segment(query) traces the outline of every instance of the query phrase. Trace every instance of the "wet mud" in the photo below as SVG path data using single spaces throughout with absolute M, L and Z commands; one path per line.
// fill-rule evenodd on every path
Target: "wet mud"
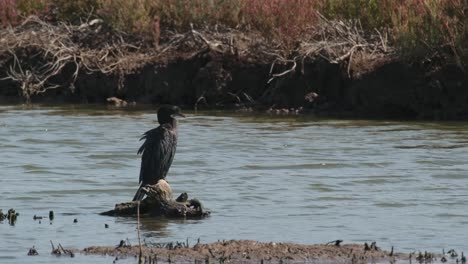
M 410 254 L 398 253 L 381 249 L 374 243 L 362 245 L 354 244 L 344 244 L 336 245 L 334 241 L 331 243 L 315 245 L 305 245 L 290 243 L 276 243 L 272 242 L 268 243 L 249 240 L 230 240 L 206 244 L 198 243 L 192 246 L 186 244 L 188 242 L 151 245 L 153 246 L 146 245 L 141 247 L 144 262 L 149 263 L 383 263 L 394 262 L 403 260 L 407 261 L 411 258 L 416 262 L 418 257 Z M 139 258 L 140 246 L 130 246 L 123 243 L 116 247 L 89 247 L 84 249 L 81 253 L 88 254 L 98 254 L 114 256 L 117 260 L 123 258 Z M 423 261 L 437 262 L 440 256 L 427 253 L 421 257 Z

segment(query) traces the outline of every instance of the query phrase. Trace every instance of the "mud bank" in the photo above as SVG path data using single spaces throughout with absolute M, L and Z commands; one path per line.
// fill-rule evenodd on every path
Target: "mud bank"
M 193 30 L 185 34 L 174 34 L 165 36 L 160 46 L 151 48 L 125 42 L 117 33 L 103 26 L 96 29 L 88 25 L 65 29 L 32 19 L 11 32 L 4 30 L 0 36 L 3 42 L 10 43 L 0 53 L 0 102 L 24 102 L 25 98 L 36 103 L 105 103 L 108 97 L 117 97 L 128 102 L 156 104 L 170 103 L 197 109 L 236 109 L 270 111 L 274 113 L 286 113 L 309 112 L 321 115 L 357 117 L 418 119 L 468 120 L 468 75 L 455 65 L 435 59 L 416 62 L 409 62 L 398 58 L 389 46 L 377 37 L 367 35 L 343 24 L 327 24 L 323 26 L 328 38 L 332 37 L 336 44 L 322 41 L 315 36 L 301 42 L 291 51 L 279 51 L 270 40 L 266 40 L 254 34 L 226 29 L 222 32 Z M 55 37 L 58 41 L 45 44 L 49 39 Z
M 118 90 L 119 77 L 97 73 L 78 77 L 74 91 L 67 89 L 56 89 L 30 98 L 37 103 L 106 103 L 106 99 L 115 96 L 128 102 L 156 104 L 170 103 L 198 109 L 226 109 L 251 108 L 261 110 L 276 109 L 289 112 L 290 108 L 300 109 L 318 114 L 355 117 L 427 119 L 456 120 L 468 120 L 468 76 L 455 66 L 448 66 L 429 72 L 420 66 L 398 61 L 391 61 L 355 79 L 348 77 L 339 65 L 323 61 L 306 61 L 299 69 L 280 79 L 274 80 L 268 85 L 270 64 L 252 64 L 243 62 L 231 57 L 221 57 L 211 51 L 186 58 L 181 58 L 166 64 L 154 64 L 145 66 L 141 71 L 126 77 L 122 88 Z M 16 83 L 2 81 L 0 85 L 2 89 L 0 100 L 4 102 L 23 102 Z
M 370 246 L 366 249 L 364 245 L 349 244 L 337 246 L 333 244 L 313 245 L 304 245 L 289 243 L 266 243 L 248 240 L 231 240 L 207 244 L 197 243 L 192 247 L 188 247 L 183 243 L 148 246 L 142 246 L 142 255 L 146 263 L 367 263 L 394 262 L 398 260 L 404 260 L 408 261 L 411 257 L 415 262 L 418 256 L 400 253 L 391 252 Z M 98 254 L 115 256 L 116 259 L 129 257 L 133 258 L 139 256 L 140 248 L 137 246 L 124 246 L 114 247 L 90 247 L 83 250 L 82 253 L 87 254 Z M 436 261 L 441 257 L 426 253 L 425 260 L 423 252 L 420 260 L 429 262 Z

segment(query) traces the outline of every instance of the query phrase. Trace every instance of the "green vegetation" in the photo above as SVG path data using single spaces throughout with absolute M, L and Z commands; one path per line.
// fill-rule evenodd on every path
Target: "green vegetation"
M 0 25 L 4 26 L 19 24 L 24 17 L 32 14 L 54 16 L 58 19 L 74 23 L 78 23 L 87 19 L 99 17 L 117 29 L 131 33 L 154 37 L 159 37 L 160 27 L 182 31 L 188 29 L 192 23 L 195 27 L 220 25 L 258 31 L 268 38 L 278 40 L 282 43 L 291 44 L 320 27 L 317 12 L 332 20 L 357 20 L 366 32 L 385 32 L 389 35 L 390 43 L 399 50 L 401 55 L 409 58 L 431 57 L 435 55 L 456 63 L 464 70 L 468 65 L 468 0 L 132 0 L 79 0 L 75 1 L 59 0 L 0 0 Z

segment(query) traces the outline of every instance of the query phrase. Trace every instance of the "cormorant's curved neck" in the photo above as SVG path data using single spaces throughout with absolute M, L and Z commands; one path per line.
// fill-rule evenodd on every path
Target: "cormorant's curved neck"
M 177 119 L 173 118 L 171 118 L 172 120 L 171 121 L 171 125 L 174 130 L 177 130 L 178 123 Z

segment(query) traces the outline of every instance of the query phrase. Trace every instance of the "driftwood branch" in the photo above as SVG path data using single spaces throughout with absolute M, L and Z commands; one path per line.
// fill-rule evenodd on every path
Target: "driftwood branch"
M 271 78 L 267 81 L 267 84 L 271 83 L 275 78 L 283 76 L 291 72 L 295 71 L 296 67 L 297 67 L 297 63 L 296 61 L 297 57 L 296 57 L 292 60 L 286 60 L 284 61 L 290 62 L 294 63 L 293 64 L 289 69 L 280 73 L 274 74 L 272 74 L 273 69 L 274 65 L 273 63 L 272 66 L 270 70 L 270 74 Z
M 147 196 L 145 199 L 140 202 L 136 201 L 118 204 L 116 204 L 114 209 L 103 213 L 103 215 L 116 216 L 136 216 L 139 209 L 141 215 L 160 216 L 180 218 L 197 218 L 209 216 L 210 212 L 205 210 L 204 209 L 202 203 L 196 199 L 192 199 L 188 200 L 188 195 L 185 193 L 181 194 L 176 200 L 173 200 L 172 195 L 172 189 L 166 181 L 161 180 L 155 185 L 148 185 L 143 189 Z

